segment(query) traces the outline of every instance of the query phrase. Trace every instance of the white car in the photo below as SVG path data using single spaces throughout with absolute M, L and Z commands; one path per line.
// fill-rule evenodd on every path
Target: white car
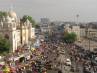
M 68 66 L 71 66 L 71 60 L 70 59 L 66 59 L 66 63 L 64 63 Z

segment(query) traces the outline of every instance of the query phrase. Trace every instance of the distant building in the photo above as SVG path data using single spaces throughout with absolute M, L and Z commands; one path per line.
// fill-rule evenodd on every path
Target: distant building
M 86 29 L 84 28 L 80 28 L 80 37 L 85 37 L 86 35 Z
M 80 26 L 72 26 L 72 32 L 73 32 L 77 35 L 77 39 L 79 42 L 80 38 Z
M 49 31 L 50 20 L 47 18 L 41 18 L 40 26 L 41 32 L 43 32 L 44 33 Z
M 72 26 L 74 25 L 71 26 L 68 24 L 64 26 L 65 32 L 72 33 L 70 32 L 74 32 L 77 36 L 77 39 L 79 42 L 80 38 L 80 26 L 75 26 L 77 25 Z
M 87 37 L 90 38 L 97 38 L 97 29 L 89 28 L 88 27 L 87 33 Z
M 35 38 L 35 33 L 34 35 L 35 31 L 33 30 L 35 30 L 32 26 L 32 25 L 29 20 L 24 21 L 26 22 L 21 22 L 19 18 L 17 16 L 15 12 L 11 10 L 12 11 L 6 12 L 7 14 L 7 16 L 2 17 L 0 20 L 0 34 L 9 40 L 11 45 L 11 50 L 13 53 L 16 49 L 17 51 L 18 46 L 25 45 L 23 44 L 28 44 L 29 40 L 32 40 L 30 39 Z
M 49 24 L 50 22 L 51 21 L 47 18 L 41 18 L 41 23 L 44 24 Z

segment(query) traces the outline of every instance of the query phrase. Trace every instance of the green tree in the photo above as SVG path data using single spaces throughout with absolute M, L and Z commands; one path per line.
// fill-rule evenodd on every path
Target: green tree
M 24 15 L 22 19 L 20 20 L 23 22 L 24 22 L 28 19 L 32 24 L 32 27 L 35 27 L 35 23 L 36 24 L 32 17 L 27 15 Z
M 37 24 L 36 23 L 35 28 L 39 28 L 38 29 L 41 27 Z
M 1 22 L 2 18 L 7 16 L 7 13 L 5 12 L 0 11 L 0 20 Z
M 77 39 L 77 35 L 73 32 L 69 33 L 65 33 L 64 40 L 66 43 L 74 43 L 76 40 Z
M 10 50 L 10 43 L 8 39 L 7 41 L 7 39 L 2 37 L 1 35 L 0 37 L 0 54 L 8 53 Z

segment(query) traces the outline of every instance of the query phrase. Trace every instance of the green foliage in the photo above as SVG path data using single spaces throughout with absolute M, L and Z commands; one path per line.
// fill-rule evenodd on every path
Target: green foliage
M 7 13 L 5 12 L 0 11 L 0 20 L 4 17 L 8 16 L 7 15 Z
M 76 41 L 77 35 L 76 34 L 72 32 L 73 33 L 66 33 L 64 37 L 64 41 L 67 43 L 74 43 Z
M 1 36 L 0 37 L 0 54 L 8 53 L 10 50 L 10 45 L 9 41 Z
M 0 11 L 0 17 L 3 17 L 4 15 L 4 17 L 8 15 L 6 14 L 8 13 Z
M 24 22 L 28 19 L 32 24 L 32 27 L 35 27 L 35 22 L 31 16 L 26 15 L 25 14 L 21 20 L 23 22 Z
M 36 23 L 35 28 L 39 28 L 41 27 L 37 24 Z

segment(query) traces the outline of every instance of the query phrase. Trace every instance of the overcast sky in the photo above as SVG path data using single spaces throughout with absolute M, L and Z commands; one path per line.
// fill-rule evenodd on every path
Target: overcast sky
M 0 10 L 9 10 L 11 6 L 12 5 L 13 5 L 13 9 L 17 14 L 19 16 L 25 15 L 24 14 L 33 16 L 34 19 L 38 21 L 39 21 L 40 18 L 46 17 L 52 19 L 50 20 L 55 20 L 70 21 L 76 21 L 76 16 L 77 14 L 81 15 L 79 17 L 79 21 L 83 22 L 92 21 L 97 21 L 97 0 L 0 0 Z

